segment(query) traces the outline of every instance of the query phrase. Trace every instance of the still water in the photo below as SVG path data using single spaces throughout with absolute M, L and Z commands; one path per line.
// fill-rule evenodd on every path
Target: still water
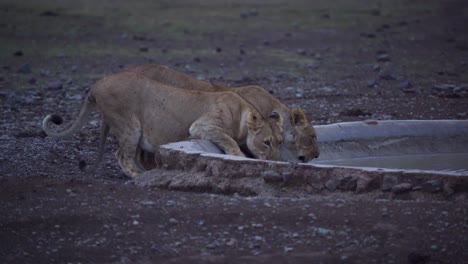
M 356 167 L 373 167 L 378 168 L 401 169 L 433 170 L 438 171 L 454 172 L 466 174 L 468 175 L 468 153 L 446 153 L 442 154 L 407 155 L 397 156 L 383 156 L 359 158 L 328 160 L 312 162 L 317 164 L 321 164 Z

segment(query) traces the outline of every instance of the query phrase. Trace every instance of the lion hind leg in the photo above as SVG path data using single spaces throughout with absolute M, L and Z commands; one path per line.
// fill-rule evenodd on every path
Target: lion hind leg
M 141 136 L 141 127 L 139 122 L 136 118 L 132 118 L 131 122 L 125 126 L 125 129 L 121 130 L 116 136 L 119 143 L 119 149 L 116 153 L 116 157 L 121 168 L 126 175 L 132 178 L 136 177 L 146 170 L 137 161 L 138 147 Z
M 206 115 L 196 120 L 190 127 L 189 131 L 192 138 L 199 138 L 206 139 L 211 141 L 215 144 L 223 151 L 227 154 L 236 156 L 245 157 L 239 146 L 235 140 L 227 134 L 226 134 L 222 128 L 212 123 L 213 119 Z

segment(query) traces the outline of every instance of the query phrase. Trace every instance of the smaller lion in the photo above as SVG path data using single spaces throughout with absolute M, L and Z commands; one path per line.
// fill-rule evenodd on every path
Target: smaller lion
M 193 90 L 209 92 L 224 92 L 229 91 L 235 93 L 243 98 L 249 103 L 256 107 L 261 115 L 268 116 L 272 113 L 277 113 L 283 118 L 283 134 L 284 142 L 281 147 L 281 160 L 296 162 L 307 162 L 318 157 L 320 153 L 317 141 L 316 131 L 308 120 L 303 110 L 299 108 L 290 109 L 273 96 L 266 90 L 259 86 L 252 85 L 233 88 L 226 87 L 195 79 L 187 75 L 164 66 L 151 64 L 129 67 L 123 71 L 138 73 L 158 82 L 175 87 L 189 90 Z
M 235 93 L 229 92 L 213 93 L 180 89 L 156 82 L 139 74 L 128 72 L 122 72 L 104 78 L 95 84 L 89 92 L 80 111 L 78 119 L 74 121 L 70 128 L 60 132 L 54 132 L 50 126 L 51 122 L 58 125 L 62 123 L 62 118 L 57 115 L 47 115 L 43 121 L 43 129 L 47 135 L 58 138 L 67 137 L 80 130 L 89 116 L 94 106 L 98 107 L 102 114 L 101 136 L 98 156 L 95 166 L 101 161 L 106 138 L 109 131 L 117 138 L 119 146 L 116 157 L 121 168 L 127 176 L 135 178 L 145 170 L 139 159 L 140 150 L 151 153 L 155 153 L 159 145 L 194 138 L 209 139 L 227 154 L 245 157 L 241 148 L 249 152 L 254 158 L 275 160 L 279 159 L 282 136 L 282 119 L 280 115 L 274 113 L 266 119 L 251 105 Z

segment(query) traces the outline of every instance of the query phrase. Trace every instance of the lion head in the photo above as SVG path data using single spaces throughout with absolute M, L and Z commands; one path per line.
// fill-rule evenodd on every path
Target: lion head
M 280 115 L 274 112 L 268 119 L 258 116 L 258 114 L 250 112 L 247 118 L 248 135 L 247 136 L 247 146 L 253 157 L 264 160 L 280 160 L 280 147 L 283 141 L 282 134 L 282 119 Z

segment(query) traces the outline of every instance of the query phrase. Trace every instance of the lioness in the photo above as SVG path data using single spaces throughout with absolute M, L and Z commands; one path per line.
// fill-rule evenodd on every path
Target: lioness
M 206 91 L 211 92 L 230 91 L 236 93 L 257 108 L 262 115 L 267 116 L 274 112 L 278 112 L 283 119 L 283 134 L 284 142 L 281 147 L 281 160 L 307 162 L 319 156 L 319 150 L 316 139 L 316 132 L 308 120 L 303 110 L 296 108 L 290 109 L 264 89 L 258 86 L 247 86 L 235 88 L 230 88 L 198 80 L 184 74 L 160 65 L 142 65 L 128 68 L 124 71 L 142 74 L 156 81 L 164 83 L 176 87 L 191 90 Z
M 109 129 L 117 138 L 119 145 L 119 149 L 116 154 L 120 166 L 127 176 L 136 177 L 145 170 L 136 158 L 138 148 L 147 152 L 154 153 L 157 147 L 162 144 L 183 140 L 191 137 L 211 140 L 227 154 L 239 156 L 245 156 L 238 146 L 246 146 L 252 156 L 262 159 L 279 159 L 279 147 L 282 141 L 281 129 L 282 119 L 280 115 L 273 115 L 268 119 L 263 118 L 256 109 L 239 96 L 231 92 L 211 93 L 185 90 L 172 87 L 154 81 L 141 75 L 129 72 L 124 72 L 105 77 L 94 85 L 89 92 L 81 109 L 77 120 L 66 130 L 59 132 L 55 132 L 49 127 L 49 123 L 61 124 L 61 118 L 56 115 L 48 115 L 43 121 L 43 129 L 47 135 L 55 137 L 65 137 L 77 132 L 83 125 L 96 104 L 102 113 L 103 118 L 100 144 L 97 162 L 101 160 L 105 140 Z

